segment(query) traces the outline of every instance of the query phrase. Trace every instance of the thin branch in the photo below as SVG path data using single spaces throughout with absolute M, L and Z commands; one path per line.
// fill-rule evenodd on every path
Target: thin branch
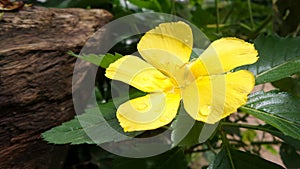
M 230 161 L 230 162 L 232 169 L 235 169 L 235 165 L 234 165 L 230 150 L 230 145 L 228 139 L 227 139 L 225 131 L 221 128 L 220 129 L 221 135 L 223 143 L 223 145 L 225 148 L 227 154 Z
M 220 17 L 219 14 L 219 0 L 215 0 L 215 4 L 216 14 L 217 19 L 216 17 L 216 32 L 218 35 L 219 31 Z
M 254 22 L 253 17 L 251 4 L 251 0 L 247 0 L 248 8 L 250 17 L 251 25 L 252 29 L 254 29 Z
M 221 125 L 230 126 L 238 127 L 243 128 L 245 128 L 257 130 L 269 132 L 273 132 L 272 131 L 266 128 L 261 126 L 262 125 L 254 125 L 246 124 L 236 123 L 226 122 L 222 122 Z

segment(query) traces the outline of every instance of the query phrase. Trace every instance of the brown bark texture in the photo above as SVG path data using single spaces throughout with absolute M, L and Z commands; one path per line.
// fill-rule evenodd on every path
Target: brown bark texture
M 78 9 L 59 9 L 36 7 L 25 7 L 19 11 L 5 12 L 0 21 L 0 169 L 18 168 L 27 169 L 61 168 L 61 158 L 65 154 L 64 146 L 58 146 L 49 144 L 41 140 L 41 133 L 46 130 L 58 125 L 65 121 L 72 119 L 74 112 L 72 101 L 72 77 L 74 65 L 76 58 L 67 55 L 67 51 L 71 51 L 78 52 L 85 43 L 89 36 L 93 34 L 99 28 L 111 20 L 112 16 L 108 11 L 97 9 L 90 10 Z

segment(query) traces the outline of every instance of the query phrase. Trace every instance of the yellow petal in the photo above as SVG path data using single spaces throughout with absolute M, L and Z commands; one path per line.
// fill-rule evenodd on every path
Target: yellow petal
M 139 52 L 146 61 L 158 69 L 163 71 L 169 75 L 174 75 L 175 67 L 179 67 L 183 65 L 189 61 L 190 55 L 192 50 L 193 42 L 193 37 L 191 29 L 188 25 L 183 22 L 173 22 L 169 23 L 163 23 L 146 33 L 141 39 L 137 47 Z
M 208 75 L 212 75 L 221 74 L 243 65 L 251 64 L 256 62 L 258 58 L 257 56 L 258 54 L 254 47 L 254 45 L 237 38 L 222 38 L 215 41 L 199 56 L 199 58 L 190 64 L 189 67 L 196 77 Z
M 243 105 L 247 102 L 247 95 L 252 91 L 255 82 L 253 74 L 250 72 L 245 70 L 241 70 L 233 73 L 229 73 L 224 75 L 219 75 L 207 76 L 198 78 L 195 82 L 191 84 L 182 90 L 182 95 L 184 107 L 189 114 L 196 120 L 201 121 L 212 124 L 217 122 L 223 118 L 237 111 L 237 107 L 238 108 Z
M 171 122 L 176 116 L 180 101 L 180 93 L 168 93 L 170 94 L 162 93 L 152 93 L 154 94 L 149 94 L 145 96 L 130 100 L 120 105 L 117 111 L 117 117 L 121 125 L 125 132 L 133 131 L 150 130 L 158 128 L 163 126 Z
M 169 88 L 172 88 L 174 84 L 172 83 L 170 79 L 160 72 L 155 68 L 141 59 L 135 56 L 128 55 L 119 59 L 113 63 L 109 65 L 109 66 L 106 70 L 106 74 L 105 74 L 108 78 L 121 81 L 125 83 L 129 84 L 134 87 L 145 92 L 153 92 L 162 91 Z

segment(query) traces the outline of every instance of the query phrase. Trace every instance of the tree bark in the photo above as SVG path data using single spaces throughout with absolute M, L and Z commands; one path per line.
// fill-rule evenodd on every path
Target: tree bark
M 72 102 L 72 76 L 74 64 L 76 59 L 74 57 L 68 56 L 67 51 L 71 50 L 77 52 L 81 49 L 88 37 L 92 34 L 99 28 L 111 20 L 112 15 L 104 10 L 96 9 L 92 10 L 76 9 L 56 9 L 37 7 L 25 7 L 19 11 L 11 12 L 5 12 L 2 18 L 0 18 L 0 168 L 6 169 L 11 168 L 33 169 L 36 168 L 59 168 L 63 165 L 60 163 L 65 152 L 64 146 L 59 146 L 48 144 L 42 140 L 40 134 L 44 131 L 60 124 L 65 121 L 69 120 L 74 116 L 74 112 Z

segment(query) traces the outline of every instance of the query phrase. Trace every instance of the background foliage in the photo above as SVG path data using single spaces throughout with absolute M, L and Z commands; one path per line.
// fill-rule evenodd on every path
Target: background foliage
M 49 142 L 57 144 L 74 144 L 69 154 L 65 167 L 80 169 L 88 168 L 103 169 L 110 168 L 117 169 L 122 168 L 126 169 L 145 168 L 154 169 L 161 168 L 165 169 L 172 168 L 200 168 L 196 163 L 201 163 L 200 167 L 213 169 L 256 168 L 283 168 L 261 157 L 262 150 L 266 150 L 280 157 L 285 167 L 290 168 L 300 168 L 300 132 L 300 82 L 299 78 L 300 68 L 300 37 L 293 37 L 292 34 L 286 37 L 278 37 L 273 30 L 273 13 L 271 0 L 144 0 L 51 0 L 44 2 L 32 1 L 32 3 L 49 7 L 66 8 L 70 7 L 91 8 L 104 8 L 114 14 L 115 18 L 137 12 L 149 11 L 162 12 L 177 15 L 190 21 L 200 29 L 212 40 L 228 36 L 238 37 L 254 43 L 260 57 L 259 61 L 253 65 L 241 67 L 236 69 L 248 69 L 256 75 L 256 85 L 263 85 L 270 82 L 274 87 L 273 91 L 260 91 L 250 94 L 248 103 L 240 108 L 238 113 L 220 122 L 217 132 L 204 143 L 199 144 L 197 139 L 204 123 L 196 122 L 189 134 L 182 140 L 177 140 L 177 135 L 182 129 L 178 126 L 189 118 L 188 116 L 178 116 L 171 125 L 174 129 L 172 133 L 172 138 L 175 143 L 179 143 L 177 147 L 161 155 L 144 159 L 132 159 L 116 156 L 105 151 L 92 144 L 118 140 L 111 138 L 105 137 L 105 126 L 100 122 L 105 120 L 118 131 L 123 132 L 119 125 L 115 116 L 115 107 L 109 102 L 110 94 L 104 89 L 110 88 L 108 79 L 103 79 L 96 84 L 96 96 L 101 109 L 105 109 L 104 119 L 95 120 L 99 112 L 94 108 L 86 109 L 86 113 L 78 116 L 74 119 L 44 133 L 43 137 Z M 79 56 L 73 53 L 69 53 L 79 58 L 96 64 L 101 68 L 105 68 L 111 63 L 124 55 L 136 51 L 136 40 L 131 44 L 119 43 L 110 51 L 112 54 L 97 56 L 98 55 Z M 97 139 L 93 141 L 85 134 L 84 129 L 88 128 L 92 130 L 99 127 L 103 130 Z M 129 133 L 131 137 L 152 135 L 159 131 Z M 144 94 L 133 89 L 131 98 Z M 102 60 L 99 66 L 99 58 Z M 78 120 L 85 122 L 80 124 Z

